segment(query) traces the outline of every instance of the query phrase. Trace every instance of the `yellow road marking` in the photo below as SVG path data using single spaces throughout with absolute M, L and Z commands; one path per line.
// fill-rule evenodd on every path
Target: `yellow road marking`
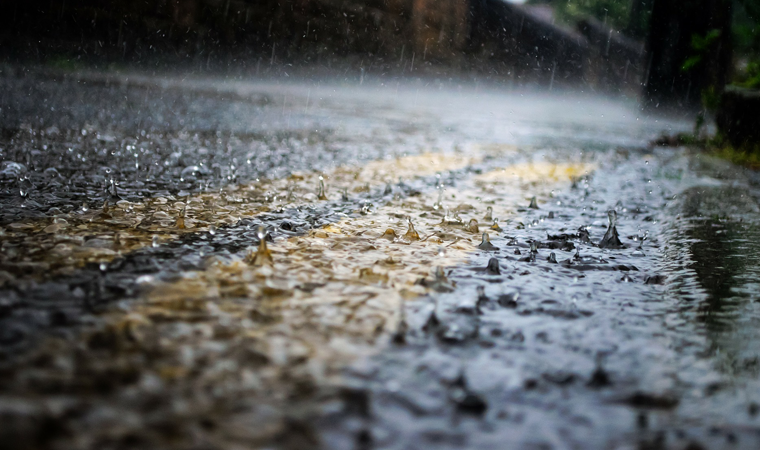
M 194 194 L 184 198 L 160 197 L 138 202 L 121 201 L 104 209 L 99 205 L 90 205 L 90 209 L 47 219 L 13 223 L 0 230 L 0 262 L 5 269 L 20 274 L 32 273 L 41 276 L 60 275 L 70 273 L 88 263 L 100 263 L 109 262 L 118 256 L 152 245 L 155 237 L 158 244 L 175 239 L 186 233 L 207 232 L 211 226 L 233 225 L 243 218 L 251 218 L 275 208 L 287 208 L 307 205 L 320 201 L 317 195 L 320 177 L 326 178 L 330 189 L 329 196 L 335 200 L 341 189 L 360 191 L 403 178 L 432 175 L 439 171 L 459 169 L 479 161 L 481 157 L 456 154 L 424 153 L 425 154 L 371 162 L 364 167 L 342 166 L 326 173 L 297 173 L 282 179 L 258 181 L 243 185 L 229 186 L 220 192 Z
M 401 303 L 428 291 L 414 281 L 427 276 L 436 265 L 447 267 L 463 263 L 480 241 L 480 235 L 460 225 L 442 224 L 444 208 L 433 209 L 439 193 L 432 190 L 420 196 L 392 201 L 368 215 L 343 220 L 300 237 L 278 238 L 270 246 L 274 264 L 254 267 L 239 259 L 210 258 L 204 271 L 186 271 L 174 282 L 143 279 L 142 294 L 133 302 L 103 314 L 96 330 L 83 333 L 81 345 L 70 346 L 54 338 L 47 339 L 30 358 L 36 362 L 31 376 L 21 375 L 10 380 L 9 391 L 20 397 L 38 398 L 39 386 L 63 386 L 69 392 L 89 392 L 105 381 L 127 379 L 139 373 L 140 381 L 117 393 L 128 392 L 135 398 L 153 398 L 158 391 L 169 401 L 177 401 L 164 420 L 188 424 L 213 419 L 214 427 L 195 431 L 218 447 L 231 448 L 241 443 L 264 442 L 287 430 L 286 412 L 293 400 L 333 384 L 349 361 L 379 350 L 399 324 Z M 551 166 L 540 164 L 516 165 L 461 181 L 456 189 L 446 189 L 442 205 L 466 223 L 475 218 L 486 231 L 491 223 L 481 223 L 488 205 L 496 218 L 514 217 L 514 207 L 525 203 L 525 197 L 567 187 L 569 179 L 594 169 L 591 165 L 558 163 Z M 107 442 L 143 427 L 140 420 L 90 428 L 86 436 Z M 91 397 L 91 408 L 105 410 L 117 403 L 120 414 L 140 416 L 141 406 L 104 394 Z M 371 171 L 374 183 L 385 183 L 383 178 L 411 166 L 392 162 L 388 169 L 380 163 Z M 406 241 L 407 217 L 411 217 L 422 240 Z M 234 409 L 243 398 L 257 406 L 248 410 Z M 302 177 L 304 185 L 314 189 L 317 174 Z M 396 240 L 388 240 L 385 231 L 393 228 Z M 446 246 L 445 256 L 438 256 L 439 246 Z M 356 176 L 352 187 L 365 181 Z

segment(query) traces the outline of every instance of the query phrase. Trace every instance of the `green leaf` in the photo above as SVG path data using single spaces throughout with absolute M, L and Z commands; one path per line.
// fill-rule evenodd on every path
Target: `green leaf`
M 700 55 L 695 55 L 697 56 L 692 56 L 687 59 L 683 64 L 681 68 L 682 71 L 687 71 L 691 69 L 701 62 L 702 60 L 702 56 Z

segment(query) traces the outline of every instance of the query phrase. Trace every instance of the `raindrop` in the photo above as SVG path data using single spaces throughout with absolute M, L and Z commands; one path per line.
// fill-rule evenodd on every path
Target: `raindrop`
M 388 227 L 381 237 L 385 239 L 390 241 L 394 241 L 397 237 L 396 233 L 393 229 L 389 228 Z
M 214 225 L 210 225 L 208 228 L 208 230 L 209 234 L 213 236 L 214 235 L 216 234 L 216 227 Z
M 268 250 L 266 242 L 266 230 L 263 225 L 259 225 L 257 229 L 257 236 L 259 240 L 259 246 L 255 251 L 253 248 L 249 249 L 248 253 L 245 258 L 246 263 L 255 266 L 273 265 L 273 258 L 270 251 Z
M 433 206 L 434 210 L 439 210 L 442 206 L 443 197 L 444 193 L 444 189 L 443 185 L 439 185 L 438 188 L 438 196 L 437 200 L 434 204 Z
M 317 194 L 318 200 L 328 200 L 326 193 L 325 184 L 323 176 L 319 175 L 319 182 Z
M 25 200 L 28 196 L 30 192 L 33 187 L 33 184 L 30 179 L 28 174 L 23 176 L 18 179 L 19 195 Z
M 436 266 L 433 273 L 433 281 L 429 286 L 438 292 L 450 292 L 454 290 L 454 284 L 450 282 L 446 276 L 444 269 L 440 266 Z
M 407 218 L 408 222 L 408 229 L 404 237 L 407 241 L 416 241 L 420 240 L 420 237 L 414 226 L 410 217 Z
M 479 225 L 477 220 L 473 218 L 473 219 L 470 220 L 465 228 L 465 231 L 468 231 L 474 233 L 478 233 L 479 231 Z
M 186 227 L 185 223 L 186 209 L 184 206 L 180 211 L 176 220 L 175 224 L 176 228 L 181 229 L 185 229 Z
M 501 274 L 498 260 L 495 257 L 491 257 L 493 258 L 490 258 L 487 264 L 486 271 L 488 274 L 495 275 L 499 275 Z
M 600 242 L 599 245 L 600 248 L 606 248 L 618 249 L 626 247 L 622 243 L 619 238 L 618 232 L 616 228 L 617 220 L 617 215 L 616 210 L 612 209 L 608 211 L 608 217 L 609 223 L 608 228 L 604 236 Z
M 480 245 L 478 245 L 478 248 L 485 251 L 494 251 L 499 249 L 495 246 L 491 244 L 490 239 L 488 233 L 484 232 L 482 235 L 482 241 Z

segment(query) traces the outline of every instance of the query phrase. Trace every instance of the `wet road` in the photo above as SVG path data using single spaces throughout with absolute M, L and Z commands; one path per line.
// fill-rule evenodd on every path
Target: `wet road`
M 0 437 L 14 448 L 570 448 L 574 449 L 673 448 L 758 448 L 760 441 L 758 358 L 758 176 L 685 149 L 649 148 L 647 143 L 662 133 L 688 130 L 691 124 L 639 117 L 634 102 L 602 99 L 581 93 L 528 93 L 450 81 L 368 80 L 362 85 L 332 81 L 289 82 L 30 72 L 4 67 L 1 92 L 0 373 Z

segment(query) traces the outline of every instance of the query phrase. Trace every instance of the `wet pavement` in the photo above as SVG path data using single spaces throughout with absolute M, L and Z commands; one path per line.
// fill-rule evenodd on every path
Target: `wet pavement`
M 444 80 L 291 81 L 154 77 L 136 74 L 61 73 L 5 67 L 0 78 L 0 203 L 0 438 L 12 448 L 372 448 L 669 449 L 756 448 L 760 447 L 758 243 L 758 175 L 684 148 L 651 148 L 648 143 L 661 134 L 688 130 L 692 124 L 638 116 L 635 101 L 604 99 L 585 93 L 536 93 Z

